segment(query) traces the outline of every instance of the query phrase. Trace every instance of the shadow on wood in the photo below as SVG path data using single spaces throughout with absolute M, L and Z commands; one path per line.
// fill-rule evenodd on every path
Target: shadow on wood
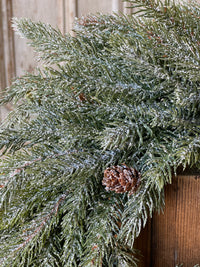
M 198 175 L 180 175 L 173 180 L 173 184 L 166 186 L 165 193 L 165 204 L 164 214 L 155 213 L 151 221 L 147 225 L 136 242 L 136 248 L 140 249 L 143 255 L 139 267 L 174 267 L 179 264 L 183 263 L 183 267 L 191 267 L 196 264 L 200 264 L 200 180 Z

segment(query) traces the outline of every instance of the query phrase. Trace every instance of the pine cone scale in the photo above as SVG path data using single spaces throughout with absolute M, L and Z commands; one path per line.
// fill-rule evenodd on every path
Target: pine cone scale
M 140 184 L 141 176 L 139 172 L 136 169 L 132 168 L 127 167 L 129 166 L 123 165 L 122 166 L 116 165 L 118 166 L 114 166 L 107 168 L 104 172 L 104 177 L 102 183 L 102 184 L 106 186 L 105 190 L 110 191 L 114 191 L 117 193 L 122 193 L 129 192 L 129 196 L 130 195 L 137 191 L 138 188 Z

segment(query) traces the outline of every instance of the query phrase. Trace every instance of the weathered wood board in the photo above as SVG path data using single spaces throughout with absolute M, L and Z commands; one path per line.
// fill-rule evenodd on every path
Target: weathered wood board
M 151 244 L 152 262 L 152 266 L 156 267 L 161 266 L 171 267 L 182 263 L 184 267 L 190 267 L 200 263 L 200 181 L 199 176 L 190 176 L 182 175 L 175 179 L 172 185 L 168 186 L 166 189 L 166 207 L 162 215 L 155 214 L 152 223 L 152 239 Z
M 51 24 L 54 27 L 58 27 L 63 33 L 68 32 L 73 33 L 72 29 L 74 20 L 75 17 L 99 12 L 106 13 L 121 11 L 125 10 L 125 4 L 120 0 L 60 0 L 0 0 L 0 43 L 1 41 L 0 50 L 0 90 L 2 90 L 9 85 L 14 77 L 23 75 L 26 72 L 32 72 L 35 67 L 42 64 L 37 62 L 37 55 L 34 53 L 32 48 L 28 46 L 26 40 L 20 38 L 18 35 L 14 34 L 12 27 L 12 17 L 18 17 L 16 18 L 24 17 L 32 19 L 34 21 L 40 21 Z M 7 109 L 5 106 L 0 112 L 0 121 L 7 114 Z
M 102 1 L 94 0 L 41 0 L 0 0 L 0 31 L 1 35 L 0 58 L 0 64 L 1 82 L 0 86 L 2 89 L 9 85 L 13 77 L 22 75 L 27 71 L 32 71 L 37 64 L 36 55 L 33 53 L 33 49 L 27 46 L 26 40 L 20 38 L 20 37 L 13 33 L 11 26 L 11 21 L 12 17 L 26 17 L 36 21 L 40 21 L 51 24 L 52 26 L 57 27 L 63 32 L 69 32 L 73 34 L 71 30 L 73 26 L 74 19 L 75 17 L 97 12 L 110 13 L 113 11 L 123 11 L 123 3 L 119 0 L 100 0 Z
M 0 88 L 4 88 L 6 85 L 5 66 L 5 62 L 4 45 L 4 40 L 3 23 L 3 18 L 2 5 L 2 1 L 0 1 L 0 45 L 1 43 L 0 48 Z
M 194 175 L 180 175 L 173 180 L 173 184 L 166 187 L 165 196 L 165 206 L 164 213 L 162 214 L 155 213 L 151 221 L 149 221 L 147 226 L 143 231 L 136 242 L 135 247 L 141 250 L 143 257 L 139 257 L 141 261 L 139 267 L 173 267 L 182 265 L 184 267 L 192 267 L 196 264 L 200 264 L 200 176 Z
M 63 15 L 63 4 L 61 0 L 29 0 L 27 5 L 27 0 L 12 0 L 13 8 L 13 16 L 18 18 L 23 17 L 29 18 L 35 21 L 39 21 L 49 23 L 54 27 L 58 26 L 62 30 L 64 30 Z M 15 49 L 16 75 L 18 76 L 22 75 L 26 71 L 32 71 L 34 67 L 38 64 L 36 60 L 37 56 L 33 53 L 33 49 L 28 46 L 27 45 L 26 41 L 15 34 L 14 39 Z

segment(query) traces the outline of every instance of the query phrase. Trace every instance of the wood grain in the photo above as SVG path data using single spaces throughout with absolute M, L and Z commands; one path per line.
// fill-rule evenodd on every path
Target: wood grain
M 0 88 L 3 90 L 8 86 L 10 85 L 12 80 L 15 76 L 15 70 L 14 49 L 14 43 L 13 32 L 11 28 L 12 8 L 12 0 L 0 0 Z M 5 105 L 0 107 L 0 121 L 2 121 L 7 115 L 12 108 L 11 104 L 7 104 Z
M 134 243 L 134 248 L 139 250 L 139 254 L 137 255 L 136 256 L 139 261 L 138 266 L 139 267 L 146 267 L 150 266 L 151 254 L 151 220 L 149 219 L 145 227 L 141 232 L 141 233 Z
M 6 84 L 5 68 L 5 64 L 4 49 L 4 44 L 3 27 L 3 19 L 2 4 L 2 0 L 0 0 L 0 88 L 1 90 L 5 88 Z
M 63 0 L 29 0 L 27 5 L 27 0 L 12 0 L 13 8 L 13 13 L 14 17 L 26 17 L 31 19 L 34 21 L 40 21 L 51 24 L 54 27 L 59 27 L 62 31 L 64 27 L 63 16 L 64 16 L 63 9 Z M 21 39 L 19 36 L 15 35 L 15 49 L 14 47 L 16 66 L 16 73 L 18 77 L 24 74 L 24 71 L 32 71 L 38 63 L 36 58 L 38 57 L 34 53 L 32 48 L 28 46 L 25 39 Z
M 67 32 L 69 32 L 73 37 L 74 35 L 74 33 L 72 29 L 73 29 L 73 27 L 74 21 L 76 16 L 77 18 L 78 11 L 78 7 L 77 0 L 64 0 L 65 16 L 65 23 L 66 27 L 65 27 Z
M 120 9 L 120 1 L 118 0 L 112 0 L 112 11 L 114 12 L 118 12 Z
M 15 65 L 14 46 L 14 36 L 12 26 L 12 21 L 11 21 L 13 16 L 12 5 L 12 0 L 2 0 L 2 8 L 3 16 L 4 24 L 3 22 L 4 40 L 4 44 L 5 64 L 5 68 L 6 82 L 6 86 L 8 86 L 10 85 L 12 80 L 15 76 L 16 75 L 15 70 Z
M 182 175 L 173 180 L 173 184 L 166 187 L 166 206 L 163 215 L 154 214 L 152 222 L 151 245 L 151 266 L 156 267 L 162 267 L 160 266 L 171 267 L 183 263 L 183 267 L 190 267 L 200 263 L 200 190 L 200 179 L 196 179 L 197 176 L 188 176 Z
M 11 17 L 26 17 L 31 19 L 34 21 L 41 21 L 46 23 L 50 23 L 53 27 L 58 27 L 63 33 L 67 31 L 73 34 L 72 29 L 75 16 L 79 16 L 99 12 L 108 13 L 112 12 L 112 9 L 120 9 L 122 12 L 122 1 L 118 0 L 103 0 L 99 1 L 95 0 L 31 0 L 0 0 L 1 5 L 0 10 L 0 31 L 1 35 L 0 60 L 0 71 L 1 75 L 0 80 L 0 85 L 3 89 L 9 84 L 13 77 L 22 75 L 26 72 L 32 72 L 34 68 L 38 65 L 37 59 L 37 55 L 34 53 L 32 48 L 27 46 L 26 40 L 19 37 L 15 34 L 13 37 L 13 31 L 11 27 Z
M 126 14 L 131 14 L 132 10 L 130 7 L 131 7 L 131 3 L 125 2 L 123 2 L 123 13 Z
M 104 13 L 108 13 L 107 14 L 112 12 L 112 0 L 103 0 L 99 1 L 89 0 L 78 0 L 78 14 L 76 14 L 80 17 L 89 13 L 94 14 L 98 12 Z

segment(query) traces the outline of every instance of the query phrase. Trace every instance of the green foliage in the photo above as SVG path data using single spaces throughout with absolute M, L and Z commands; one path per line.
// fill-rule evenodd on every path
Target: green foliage
M 35 48 L 44 64 L 42 69 L 17 78 L 2 96 L 1 104 L 13 101 L 15 108 L 1 126 L 0 133 L 1 165 L 0 188 L 1 203 L 0 216 L 0 250 L 1 266 L 135 266 L 137 262 L 133 247 L 134 241 L 153 212 L 164 207 L 164 185 L 172 182 L 172 173 L 176 174 L 177 168 L 195 167 L 200 169 L 200 96 L 199 92 L 200 48 L 199 22 L 200 8 L 196 3 L 181 4 L 169 1 L 150 0 L 134 0 L 129 2 L 138 9 L 132 16 L 100 15 L 79 19 L 75 23 L 76 37 L 66 35 L 46 24 L 33 22 L 28 19 L 14 19 L 15 28 Z M 107 167 L 124 163 L 141 171 L 142 181 L 139 190 L 132 196 L 105 191 L 102 185 L 103 172 Z

